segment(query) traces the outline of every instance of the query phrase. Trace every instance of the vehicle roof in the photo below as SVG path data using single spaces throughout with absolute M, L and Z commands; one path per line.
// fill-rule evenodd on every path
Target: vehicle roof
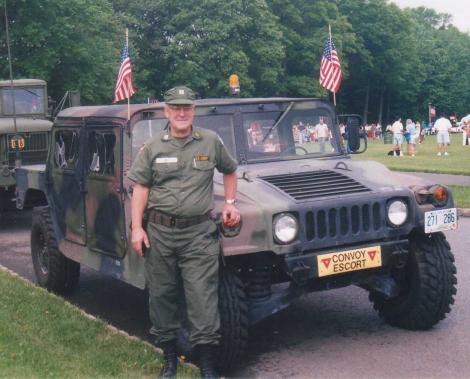
M 128 115 L 128 108 L 127 104 L 120 104 L 117 105 L 83 106 L 77 107 L 73 107 L 65 109 L 58 114 L 57 120 L 63 119 L 96 117 L 111 118 L 116 118 L 127 119 Z M 273 98 L 227 98 L 205 99 L 195 100 L 196 107 L 205 107 L 231 105 L 258 104 L 263 103 L 278 103 L 308 101 L 325 101 L 317 98 L 292 98 L 277 97 Z M 142 111 L 161 110 L 164 106 L 164 102 L 144 104 L 130 104 L 130 117 Z
M 14 80 L 13 81 L 13 85 L 14 87 L 19 86 L 42 86 L 46 85 L 46 81 L 39 79 L 16 79 Z M 11 84 L 10 80 L 1 80 L 0 83 L 0 87 L 9 87 Z

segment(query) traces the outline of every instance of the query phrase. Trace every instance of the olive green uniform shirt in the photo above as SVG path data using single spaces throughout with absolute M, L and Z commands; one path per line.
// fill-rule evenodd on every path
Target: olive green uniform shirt
M 213 183 L 214 167 L 223 174 L 231 174 L 237 169 L 237 162 L 230 155 L 219 136 L 215 132 L 197 127 L 188 138 L 184 140 L 177 139 L 171 136 L 169 131 L 163 132 L 144 144 L 132 165 L 128 178 L 135 182 L 150 188 L 150 191 L 147 208 L 156 210 L 179 217 L 188 217 L 205 214 L 213 209 Z

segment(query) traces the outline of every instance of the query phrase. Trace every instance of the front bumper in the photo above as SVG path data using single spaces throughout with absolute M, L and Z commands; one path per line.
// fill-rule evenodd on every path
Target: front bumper
M 388 267 L 393 267 L 400 263 L 403 258 L 408 252 L 408 240 L 403 239 L 391 241 L 371 243 L 365 245 L 347 246 L 343 246 L 333 249 L 317 251 L 299 255 L 292 255 L 284 257 L 284 271 L 298 284 L 304 284 L 314 279 L 320 280 L 324 282 L 333 281 L 338 281 L 337 279 L 347 275 L 348 279 L 347 283 L 339 286 L 349 285 L 354 283 L 353 277 L 358 276 L 363 276 L 378 270 L 382 270 Z M 345 272 L 327 276 L 319 277 L 319 270 L 317 262 L 317 256 L 332 253 L 355 249 L 369 248 L 373 246 L 381 246 L 382 262 L 381 267 Z

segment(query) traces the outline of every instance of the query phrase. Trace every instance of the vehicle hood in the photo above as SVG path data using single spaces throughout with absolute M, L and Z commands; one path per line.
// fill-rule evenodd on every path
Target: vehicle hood
M 423 179 L 407 174 L 392 171 L 380 163 L 372 161 L 359 161 L 347 159 L 341 160 L 322 160 L 306 159 L 299 160 L 242 165 L 238 169 L 238 192 L 241 197 L 249 199 L 257 204 L 274 204 L 311 201 L 320 201 L 324 198 L 352 196 L 362 193 L 387 192 L 401 191 L 415 185 L 426 185 L 431 184 Z M 325 195 L 312 198 L 296 199 L 280 187 L 266 180 L 266 178 L 277 177 L 299 174 L 321 173 L 322 172 L 329 172 L 334 176 L 346 177 L 345 193 L 332 194 L 335 184 L 331 184 L 331 191 L 325 191 Z M 352 193 L 347 193 L 349 182 L 353 185 L 362 185 L 365 190 Z

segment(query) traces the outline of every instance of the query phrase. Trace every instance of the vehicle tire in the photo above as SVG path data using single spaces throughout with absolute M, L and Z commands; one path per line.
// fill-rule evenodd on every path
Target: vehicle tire
M 246 347 L 248 336 L 248 319 L 246 298 L 242 282 L 234 270 L 227 268 L 221 268 L 220 272 L 219 289 L 219 307 L 221 323 L 221 339 L 217 364 L 219 371 L 226 372 L 236 366 L 244 352 Z
M 59 251 L 54 232 L 52 221 L 49 212 L 49 207 L 38 207 L 33 209 L 31 233 L 31 252 L 34 269 L 38 283 L 41 286 L 52 292 L 60 294 L 70 293 L 77 287 L 80 273 L 80 264 L 67 258 Z
M 421 233 L 414 233 L 410 238 L 410 245 L 409 258 L 404 268 L 396 271 L 393 275 L 401 287 L 399 296 L 388 299 L 378 292 L 371 291 L 369 298 L 373 302 L 374 307 L 385 320 L 389 324 L 411 330 L 425 330 L 430 328 L 446 317 L 454 300 L 456 292 L 456 268 L 454 264 L 454 257 L 443 233 L 436 233 L 429 235 Z

